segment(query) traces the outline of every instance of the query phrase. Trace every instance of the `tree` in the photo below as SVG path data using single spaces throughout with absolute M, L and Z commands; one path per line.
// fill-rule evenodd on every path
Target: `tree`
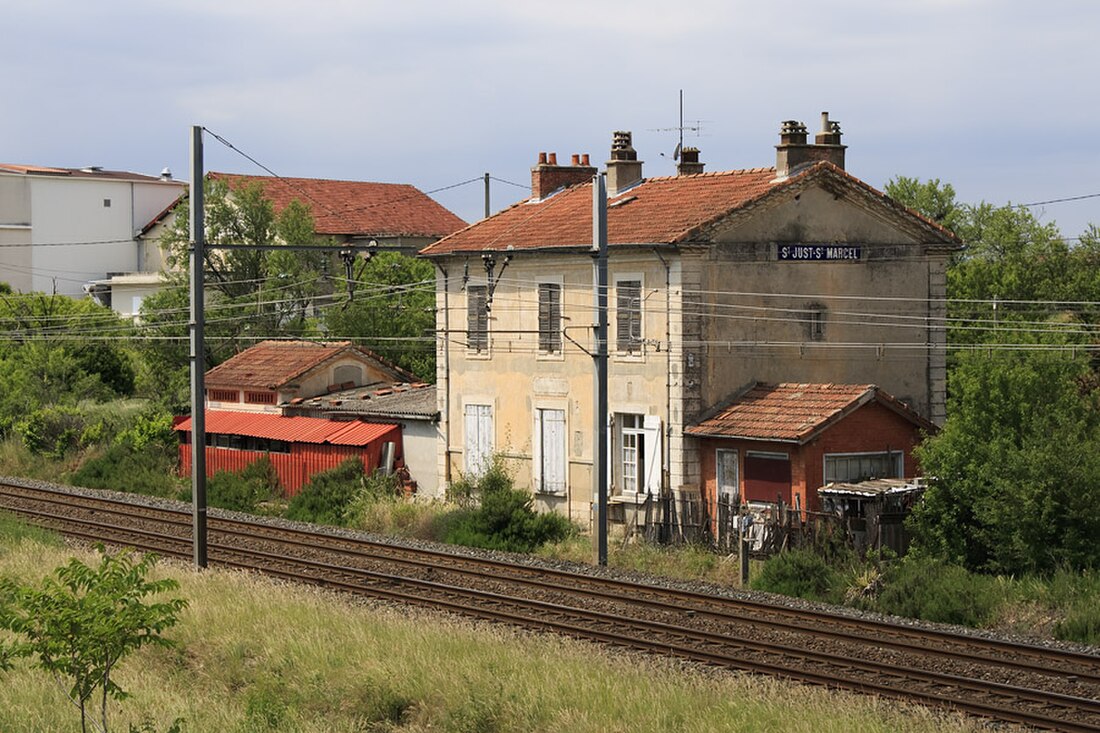
M 916 549 L 978 571 L 1006 573 L 1048 572 L 1060 567 L 1083 568 L 1100 567 L 1100 517 L 1094 509 L 1100 500 L 1100 393 L 1091 385 L 1086 361 L 1043 352 L 1030 354 L 973 352 L 960 357 L 949 377 L 948 419 L 940 433 L 924 441 L 917 451 L 923 471 L 931 483 L 912 519 Z
M 175 598 L 157 603 L 145 603 L 146 597 L 179 588 L 173 579 L 145 580 L 155 561 L 154 555 L 145 555 L 137 562 L 128 549 L 111 556 L 100 545 L 101 560 L 94 568 L 74 558 L 37 585 L 19 585 L 10 579 L 0 580 L 0 627 L 16 634 L 16 641 L 0 648 L 0 660 L 8 667 L 15 658 L 32 658 L 35 666 L 52 675 L 72 703 L 80 710 L 82 731 L 87 731 L 89 723 L 103 733 L 108 733 L 108 698 L 123 699 L 127 694 L 111 677 L 117 665 L 130 653 L 146 645 L 169 646 L 173 643 L 161 634 L 175 624 L 187 601 Z M 91 717 L 89 710 L 98 691 L 98 720 Z
M 343 297 L 325 314 L 325 325 L 335 337 L 354 339 L 426 381 L 435 382 L 435 311 L 434 270 L 429 262 L 392 252 L 383 252 L 374 255 L 354 277 L 354 298 Z

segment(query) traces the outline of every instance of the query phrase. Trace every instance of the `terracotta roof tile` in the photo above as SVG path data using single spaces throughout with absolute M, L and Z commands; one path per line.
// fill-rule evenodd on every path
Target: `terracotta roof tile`
M 879 388 L 870 384 L 816 384 L 794 383 L 768 384 L 758 383 L 711 416 L 684 430 L 691 435 L 769 440 L 803 443 L 826 426 L 858 407 L 876 398 L 880 392 Z M 894 405 L 906 409 L 887 395 L 881 394 Z M 912 413 L 915 422 L 920 420 Z
M 254 182 L 262 183 L 265 195 L 274 203 L 276 212 L 280 212 L 295 199 L 309 206 L 314 217 L 316 233 L 323 235 L 395 236 L 442 237 L 462 229 L 467 223 L 412 185 L 319 179 L 252 176 L 211 172 L 209 178 L 223 180 L 233 189 Z
M 738 211 L 745 210 L 777 192 L 804 185 L 818 177 L 828 176 L 839 185 L 847 186 L 863 198 L 885 203 L 917 226 L 948 243 L 959 243 L 954 234 L 895 202 L 884 194 L 828 162 L 818 162 L 783 180 L 777 181 L 775 168 L 761 168 L 648 179 L 608 201 L 608 240 L 611 245 L 640 244 L 678 244 L 702 237 L 707 227 Z M 425 256 L 492 250 L 530 250 L 554 247 L 590 247 L 592 243 L 592 183 L 585 183 L 566 188 L 541 200 L 529 199 L 424 248 L 420 253 Z
M 404 379 L 412 376 L 365 349 L 355 346 L 348 341 L 319 343 L 306 341 L 285 341 L 267 340 L 259 343 L 234 356 L 206 373 L 206 383 L 209 388 L 228 387 L 246 387 L 275 388 L 286 384 L 329 359 L 350 350 L 377 362 L 379 367 L 392 373 L 395 379 Z

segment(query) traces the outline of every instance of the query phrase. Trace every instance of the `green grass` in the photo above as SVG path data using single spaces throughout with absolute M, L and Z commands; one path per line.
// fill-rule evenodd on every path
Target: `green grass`
M 980 725 L 962 718 L 863 697 L 829 693 L 821 689 L 688 666 L 664 659 L 623 653 L 567 639 L 525 633 L 392 607 L 365 605 L 324 592 L 216 569 L 195 573 L 185 566 L 161 563 L 155 573 L 177 578 L 189 606 L 169 635 L 179 642 L 175 649 L 144 649 L 117 669 L 118 680 L 132 696 L 111 708 L 116 731 L 151 719 L 162 732 L 176 717 L 184 717 L 183 731 L 281 731 L 338 733 L 356 731 L 454 732 L 533 731 L 607 732 L 722 731 L 888 732 L 979 731 Z M 13 732 L 77 730 L 77 718 L 51 679 L 21 665 L 0 675 L 0 730 Z M 9 551 L 0 554 L 0 572 L 27 580 L 45 575 L 74 551 L 43 545 L 1 524 Z

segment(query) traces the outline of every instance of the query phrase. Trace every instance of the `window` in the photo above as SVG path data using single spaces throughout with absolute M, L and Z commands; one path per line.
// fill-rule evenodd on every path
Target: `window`
M 487 352 L 489 347 L 488 332 L 487 285 L 469 285 L 467 289 L 467 349 L 479 353 Z
M 898 450 L 888 452 L 843 454 L 825 454 L 825 482 L 855 482 L 875 478 L 903 478 L 903 454 Z
M 824 305 L 814 303 L 806 306 L 803 317 L 806 339 L 812 341 L 822 341 L 824 338 L 824 333 L 826 310 Z
M 659 491 L 661 482 L 660 419 L 656 416 L 627 413 L 616 413 L 614 417 L 614 429 L 611 437 L 612 473 L 611 479 L 621 494 L 654 494 Z
M 494 445 L 492 407 L 486 404 L 466 404 L 464 410 L 465 448 L 465 472 L 472 477 L 481 476 L 488 469 Z
M 110 198 L 106 198 L 104 199 L 103 200 L 103 207 L 106 208 L 110 208 L 112 203 Z
M 537 491 L 548 493 L 557 493 L 566 491 L 565 418 L 565 411 L 560 409 L 535 409 L 535 428 L 533 441 L 535 477 L 535 486 Z
M 214 389 L 209 389 L 207 392 L 207 398 L 212 401 L 225 402 L 239 402 L 239 392 L 236 390 Z
M 730 506 L 737 506 L 739 499 L 739 477 L 738 454 L 737 450 L 717 449 L 716 454 L 716 472 L 718 501 Z
M 255 404 L 274 405 L 276 402 L 276 396 L 274 392 L 246 391 L 245 394 L 245 402 L 249 404 Z
M 619 352 L 636 353 L 641 350 L 642 334 L 641 280 L 621 280 L 616 282 L 616 347 Z
M 540 283 L 538 287 L 538 325 L 539 351 L 543 353 L 560 353 L 562 348 L 561 325 L 561 285 L 556 283 Z

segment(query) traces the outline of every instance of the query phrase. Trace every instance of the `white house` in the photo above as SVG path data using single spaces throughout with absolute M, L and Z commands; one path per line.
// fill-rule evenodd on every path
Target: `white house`
M 138 233 L 186 190 L 184 182 L 173 180 L 167 169 L 161 177 L 91 167 L 76 169 L 0 164 L 0 280 L 18 291 L 38 291 L 78 297 L 104 288 L 96 283 L 124 273 L 158 272 L 161 262 L 146 262 L 147 254 Z M 140 304 L 140 296 L 110 305 L 121 314 L 135 313 Z

